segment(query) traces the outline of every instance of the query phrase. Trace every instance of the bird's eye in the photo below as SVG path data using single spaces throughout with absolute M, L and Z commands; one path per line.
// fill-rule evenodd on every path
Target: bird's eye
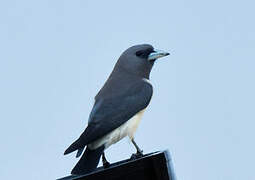
M 142 51 L 137 51 L 136 53 L 136 57 L 137 55 L 138 57 L 142 56 L 144 52 Z

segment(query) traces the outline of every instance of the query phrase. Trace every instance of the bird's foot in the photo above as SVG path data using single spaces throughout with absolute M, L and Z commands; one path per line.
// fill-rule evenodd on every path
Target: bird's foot
M 104 169 L 105 168 L 109 168 L 110 167 L 110 163 L 108 162 L 107 162 L 103 164 Z
M 105 156 L 105 154 L 103 151 L 102 155 L 102 159 L 103 167 L 106 168 L 110 167 L 110 164 L 107 160 Z
M 110 163 L 107 161 L 103 161 L 103 167 L 105 168 L 109 168 L 110 167 Z
M 143 152 L 144 151 L 141 150 L 137 151 L 137 153 L 133 154 L 132 154 L 130 159 L 137 159 L 142 157 L 143 156 Z

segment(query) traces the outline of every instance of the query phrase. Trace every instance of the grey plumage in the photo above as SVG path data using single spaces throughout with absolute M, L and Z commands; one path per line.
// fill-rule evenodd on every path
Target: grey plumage
M 76 150 L 78 150 L 76 157 L 80 156 L 85 146 L 87 146 L 86 150 L 81 158 L 73 170 L 72 174 L 86 173 L 94 170 L 99 162 L 100 157 L 107 145 L 107 143 L 103 144 L 104 145 L 93 149 L 91 144 L 113 131 L 128 121 L 138 113 L 146 108 L 150 102 L 153 90 L 152 89 L 152 85 L 143 79 L 149 79 L 151 69 L 156 59 L 148 60 L 149 55 L 155 52 L 151 45 L 137 45 L 128 49 L 121 55 L 108 79 L 96 96 L 94 105 L 90 114 L 87 127 L 78 139 L 68 147 L 64 154 L 70 153 Z M 116 142 L 111 142 L 110 144 Z M 93 158 L 89 156 L 94 156 Z

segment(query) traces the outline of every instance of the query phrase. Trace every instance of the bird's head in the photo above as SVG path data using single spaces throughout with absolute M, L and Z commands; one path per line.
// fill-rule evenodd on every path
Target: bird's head
M 169 53 L 161 50 L 155 50 L 152 45 L 147 44 L 144 44 L 140 45 L 136 45 L 129 48 L 125 51 L 123 53 L 120 57 L 116 65 L 119 66 L 129 72 L 148 79 L 149 77 L 150 72 L 155 61 L 159 58 L 169 55 Z

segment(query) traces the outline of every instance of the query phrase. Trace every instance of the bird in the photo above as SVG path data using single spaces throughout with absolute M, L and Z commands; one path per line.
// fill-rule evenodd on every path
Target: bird
M 137 128 L 146 109 L 150 102 L 153 92 L 153 88 L 150 82 L 150 72 L 156 60 L 162 57 L 169 55 L 169 53 L 164 51 L 155 49 L 151 44 L 142 44 L 138 45 L 134 45 L 123 52 L 119 58 L 106 82 L 96 95 L 94 99 L 94 104 L 88 119 L 88 125 L 77 140 L 75 141 L 65 150 L 64 155 L 77 151 L 76 158 L 83 154 L 70 173 L 76 175 L 86 174 L 94 171 L 97 167 L 102 156 L 103 167 L 109 167 L 110 163 L 106 159 L 104 151 L 110 146 L 116 143 L 125 137 L 128 136 L 136 149 L 135 157 L 139 157 L 143 155 L 143 151 L 139 147 L 135 141 L 134 136 Z

